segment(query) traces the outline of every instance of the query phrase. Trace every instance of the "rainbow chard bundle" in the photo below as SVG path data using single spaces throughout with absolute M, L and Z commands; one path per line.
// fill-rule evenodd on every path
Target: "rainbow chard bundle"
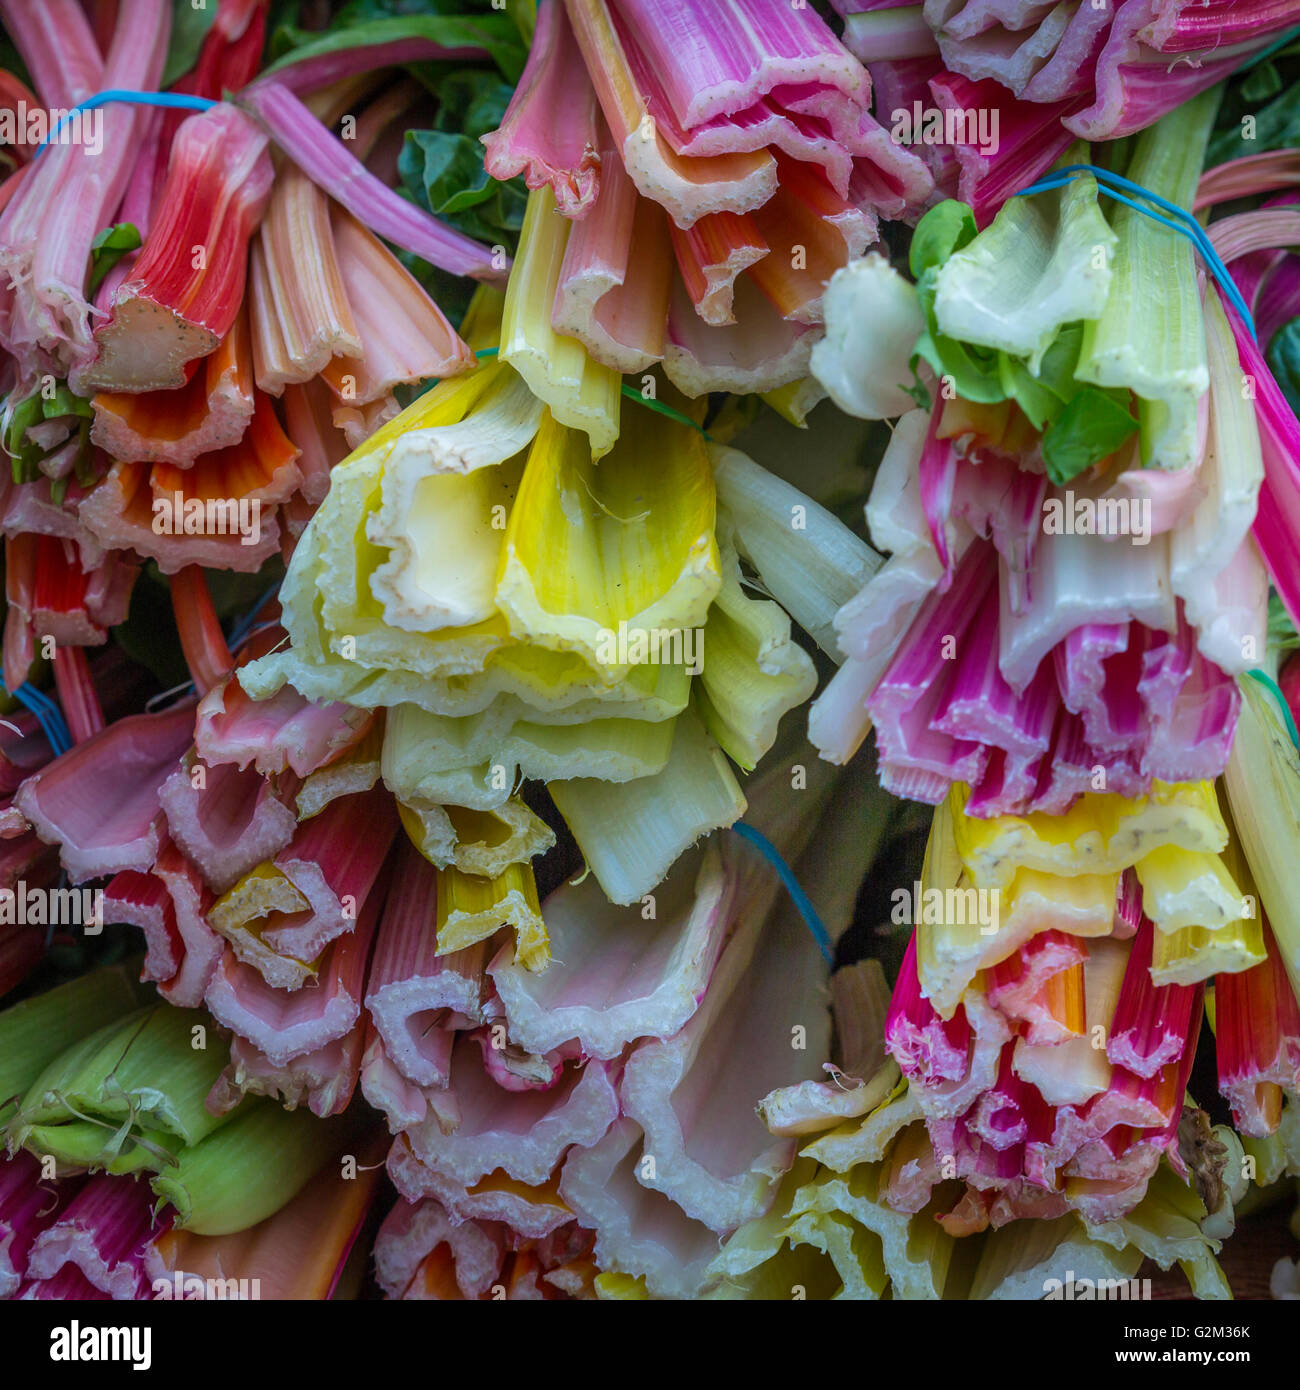
M 12 464 L 0 504 L 6 554 L 5 683 L 19 686 L 43 634 L 65 647 L 99 645 L 124 620 L 142 560 L 171 575 L 193 565 L 252 573 L 288 551 L 327 489 L 330 467 L 400 407 L 395 392 L 472 367 L 473 357 L 421 282 L 445 271 L 494 279 L 506 272 L 510 255 L 445 224 L 389 187 L 394 140 L 422 99 L 413 85 L 379 93 L 375 68 L 450 54 L 513 76 L 522 60 L 517 31 L 506 17 L 388 20 L 330 36 L 287 31 L 289 50 L 260 82 L 269 6 L 250 0 L 214 4 L 205 33 L 172 26 L 172 6 L 150 1 L 90 20 L 76 4 L 45 14 L 18 2 L 2 11 L 7 31 L 35 87 L 6 97 L 16 119 L 29 107 L 67 108 L 106 88 L 167 94 L 199 111 L 117 101 L 74 118 L 96 119 L 94 144 L 58 135 L 44 148 L 17 145 L 0 212 L 0 346 L 4 347 L 4 444 Z
M 1071 149 L 1045 191 L 1010 200 L 982 232 L 964 204 L 942 203 L 925 216 L 911 241 L 911 284 L 880 259 L 847 268 L 827 290 L 828 332 L 812 368 L 839 405 L 866 417 L 901 416 L 867 503 L 872 538 L 891 556 L 835 621 L 847 660 L 813 707 L 809 727 L 824 756 L 845 761 L 874 727 L 882 781 L 898 794 L 937 804 L 922 874 L 897 902 L 893 921 L 913 926 L 884 1032 L 926 1131 L 906 1171 L 948 1232 L 962 1236 L 1022 1219 L 1079 1217 L 1090 1235 L 1131 1219 L 1157 1181 L 1193 1182 L 1212 1215 L 1221 1192 L 1198 1166 L 1197 1125 L 1208 1123 L 1187 1092 L 1209 984 L 1221 1088 L 1242 1137 L 1274 1136 L 1297 1082 L 1289 909 L 1276 879 L 1270 892 L 1252 876 L 1267 864 L 1259 796 L 1240 769 L 1272 747 L 1270 785 L 1291 786 L 1296 750 L 1268 696 L 1269 581 L 1294 613 L 1293 427 L 1234 282 L 1199 274 L 1194 246 L 1133 202 L 1102 214 L 1112 170 L 1176 211 L 1209 202 L 1229 171 L 1201 172 L 1220 93 L 1192 99 L 1138 137 L 1122 162 L 1092 172 L 1086 147 Z M 1214 226 L 1209 240 L 1230 263 L 1254 245 L 1262 213 Z M 884 1200 L 902 1211 L 913 1198 L 899 1190 Z
M 363 1089 L 399 1132 L 387 1162 L 402 1199 L 375 1241 L 378 1279 L 389 1296 L 420 1299 L 484 1297 L 499 1283 L 510 1297 L 567 1296 L 688 1298 L 703 1292 L 719 1238 L 769 1213 L 796 1147 L 789 1135 L 773 1135 L 755 1118 L 754 1107 L 770 1091 L 812 1085 L 829 1040 L 824 961 L 805 923 L 779 892 L 772 870 L 738 839 L 714 835 L 680 861 L 655 895 L 655 917 L 610 906 L 592 881 L 558 888 L 543 904 L 556 957 L 544 973 L 524 971 L 505 949 L 489 962 L 481 985 L 467 991 L 475 961 L 464 951 L 401 985 L 387 981 L 369 1002 L 381 1041 L 363 1074 Z M 847 923 L 861 873 L 847 847 L 880 841 L 882 794 L 810 768 L 806 792 L 789 799 L 790 759 L 809 756 L 795 743 L 773 759 L 752 791 L 750 818 L 781 851 L 824 886 L 825 927 L 834 939 Z M 462 1028 L 466 997 L 487 1022 L 478 1047 L 462 1031 L 436 1047 L 437 1028 L 424 1030 L 416 1053 L 412 1009 L 439 1003 L 444 1029 Z M 441 1090 L 411 1085 L 438 1065 L 441 1050 L 451 1082 Z
M 928 0 L 922 5 L 831 0 L 844 19 L 844 42 L 868 67 L 898 135 L 919 144 L 942 188 L 969 203 L 983 226 L 1008 198 L 1044 171 L 1076 139 L 1110 141 L 1133 135 L 1283 44 L 1297 17 L 1290 4 L 1221 0 L 1206 5 L 1192 0 L 1131 0 L 1067 10 L 1034 3 L 989 4 L 981 0 Z
M 809 351 L 820 334 L 822 290 L 830 273 L 877 240 L 879 218 L 916 218 L 933 189 L 932 177 L 918 157 L 896 145 L 871 113 L 871 79 L 810 6 L 726 2 L 707 11 L 681 0 L 542 0 L 527 66 L 500 129 L 485 136 L 487 171 L 501 180 L 523 174 L 531 193 L 521 252 L 526 303 L 514 328 L 503 336 L 502 357 L 519 362 L 534 389 L 562 422 L 580 427 L 600 411 L 602 432 L 591 432 L 599 453 L 618 428 L 616 373 L 643 373 L 656 362 L 688 397 L 720 390 L 769 392 L 805 376 Z
M 494 344 L 506 341 L 518 304 L 513 287 L 502 305 L 483 292 L 465 328 L 470 341 L 493 344 L 473 374 L 435 387 L 334 470 L 329 496 L 299 541 L 280 598 L 289 645 L 241 668 L 238 680 L 256 700 L 289 687 L 310 698 L 385 711 L 381 775 L 420 851 L 444 873 L 521 871 L 552 839 L 516 794 L 521 778 L 542 780 L 606 894 L 614 903 L 631 904 L 656 887 L 680 853 L 706 832 L 737 820 L 746 803 L 731 763 L 749 772 L 772 746 L 781 716 L 812 695 L 814 662 L 793 637 L 790 618 L 826 637 L 833 594 L 846 596 L 878 561 L 874 553 L 814 500 L 767 474 L 738 451 L 710 443 L 685 409 L 650 410 L 595 464 L 588 432 L 561 424 Z M 751 597 L 742 586 L 742 552 L 774 598 Z M 463 843 L 468 829 L 491 835 L 497 853 L 473 856 Z M 799 571 L 814 564 L 827 583 L 812 592 Z M 535 927 L 526 953 L 545 963 Z M 783 524 L 794 508 L 806 522 L 798 532 Z
M 835 621 L 849 659 L 813 710 L 813 737 L 828 755 L 842 759 L 874 725 L 887 786 L 935 802 L 957 781 L 971 785 L 976 816 L 1039 810 L 1060 813 L 1087 790 L 1143 795 L 1157 782 L 1197 781 L 1223 772 L 1240 703 L 1233 677 L 1263 660 L 1269 579 L 1290 586 L 1275 509 L 1261 505 L 1262 443 L 1270 416 L 1240 389 L 1249 364 L 1214 285 L 1200 295 L 1193 246 L 1135 210 L 1121 207 L 1108 225 L 1091 175 L 1083 174 L 1058 191 L 1013 200 L 981 234 L 961 204 L 941 204 L 919 226 L 911 251 L 912 288 L 885 264 L 851 268 L 830 291 L 832 329 L 813 366 L 840 404 L 859 413 L 894 412 L 911 378 L 928 407 L 902 416 L 867 505 L 872 534 L 891 559 Z M 1177 204 L 1191 204 L 1215 106 L 1200 97 L 1138 138 L 1126 176 Z M 879 304 L 893 314 L 892 360 L 882 361 L 857 317 Z M 1283 461 L 1274 459 L 1278 487 L 1294 486 Z

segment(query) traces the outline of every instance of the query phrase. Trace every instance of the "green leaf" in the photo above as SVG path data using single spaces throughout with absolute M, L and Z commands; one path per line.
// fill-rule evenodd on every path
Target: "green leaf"
M 470 236 L 491 245 L 501 243 L 513 252 L 526 208 L 526 192 L 520 179 L 501 184 L 488 176 L 483 166 L 483 146 L 465 136 L 434 130 L 408 131 L 397 163 L 406 194 L 414 203 Z
M 490 178 L 484 167 L 484 151 L 478 137 L 500 126 L 513 89 L 488 70 L 458 70 L 440 73 L 430 84 L 439 104 L 433 130 L 407 131 L 397 168 L 412 201 L 476 239 L 514 249 L 526 205 L 526 191 L 518 179 L 504 185 Z
M 89 400 L 76 395 L 65 383 L 59 382 L 51 394 L 40 393 L 40 401 L 43 418 L 48 420 L 70 415 L 76 415 L 88 420 L 93 417 L 93 408 Z
M 17 454 L 23 445 L 28 428 L 44 418 L 39 392 L 33 392 L 13 406 L 8 420 L 4 441 L 6 452 L 12 455 Z
M 492 5 L 492 0 L 346 0 L 332 20 L 333 25 L 352 26 L 382 18 L 438 15 L 443 16 L 460 16 L 470 13 L 486 14 L 501 7 Z
M 1229 85 L 1209 144 L 1205 164 L 1209 167 L 1238 157 L 1300 145 L 1300 80 L 1300 45 L 1291 44 Z M 1266 96 L 1273 79 L 1265 74 L 1270 68 L 1279 85 Z
M 268 63 L 283 56 L 292 48 L 301 12 L 301 0 L 272 0 L 267 20 L 267 31 L 268 37 L 264 61 Z
M 957 394 L 973 402 L 992 403 L 1006 399 L 999 377 L 995 352 L 971 347 L 940 333 L 934 313 L 935 285 L 939 269 L 953 253 L 968 244 L 978 234 L 972 211 L 966 204 L 949 198 L 926 213 L 913 232 L 908 260 L 927 325 L 911 359 L 914 372 L 918 359 L 928 362 L 938 376 L 951 378 Z
M 1270 61 L 1266 61 L 1245 75 L 1241 87 L 1241 98 L 1247 102 L 1256 103 L 1267 101 L 1283 89 L 1283 79 L 1275 64 Z
M 398 259 L 413 275 L 452 323 L 457 323 L 465 316 L 477 285 L 465 277 L 451 275 L 430 264 L 414 254 L 399 248 L 392 248 Z
M 353 49 L 415 38 L 425 39 L 446 47 L 483 47 L 507 79 L 513 82 L 520 76 L 526 54 L 517 30 L 506 13 L 489 13 L 478 16 L 421 13 L 413 15 L 388 13 L 383 17 L 364 20 L 350 25 L 336 21 L 325 34 L 311 33 L 286 24 L 277 31 L 273 49 L 285 54 L 263 71 L 263 77 L 283 70 L 306 59 Z
M 1093 387 L 1083 387 L 1069 402 L 1043 438 L 1042 453 L 1049 477 L 1058 485 L 1064 485 L 1091 466 L 1115 452 L 1138 428 L 1138 422 L 1115 397 L 1117 393 Z
M 1294 650 L 1300 647 L 1300 638 L 1280 597 L 1275 592 L 1269 595 L 1267 626 L 1267 647 L 1286 651 Z
M 226 626 L 242 617 L 253 605 L 259 601 L 271 585 L 283 578 L 284 566 L 278 554 L 273 554 L 256 573 L 242 573 L 226 570 L 208 570 L 206 577 L 214 608 L 220 620 Z
M 972 241 L 978 232 L 972 210 L 967 204 L 949 198 L 938 204 L 924 215 L 914 230 L 909 253 L 909 267 L 914 278 L 918 280 L 927 271 L 936 270 L 955 252 Z
M 1058 419 L 1065 406 L 1081 389 L 1074 377 L 1082 340 L 1082 323 L 1064 325 L 1044 354 L 1038 375 L 1034 376 L 1021 359 L 999 352 L 999 374 L 1006 395 L 1015 400 L 1035 428 L 1041 431 Z
M 82 447 L 77 454 L 74 464 L 74 475 L 79 485 L 84 489 L 88 489 L 96 484 L 103 475 L 96 463 L 95 452 L 88 447 L 90 426 L 88 421 L 83 423 L 82 428 L 85 432 L 82 439 Z
M 196 65 L 203 42 L 216 17 L 220 0 L 174 0 L 172 21 L 167 56 L 160 86 L 166 88 Z
M 351 0 L 341 6 L 331 18 L 330 29 L 354 28 L 376 20 L 428 16 L 463 16 L 473 14 L 491 14 L 494 8 L 492 0 Z M 319 37 L 321 30 L 300 28 L 302 0 L 272 0 L 271 15 L 267 26 L 270 37 L 267 50 L 268 61 L 278 61 L 297 46 Z
M 531 45 L 536 26 L 538 0 L 507 0 L 507 10 L 518 29 L 525 44 Z
M 433 124 L 436 130 L 464 134 L 474 141 L 498 128 L 502 122 L 514 89 L 489 70 L 460 68 L 443 75 L 437 83 L 435 93 L 438 99 L 438 110 Z
M 957 395 L 972 402 L 990 404 L 1006 399 L 998 368 L 997 353 L 982 349 L 974 348 L 941 334 L 933 324 L 932 294 L 928 303 L 923 299 L 928 328 L 918 341 L 912 361 L 914 370 L 917 358 L 925 359 L 940 378 L 950 378 Z
M 90 401 L 75 394 L 61 381 L 50 391 L 38 389 L 12 407 L 4 430 L 3 445 L 10 458 L 11 479 L 16 484 L 28 483 L 41 477 L 40 465 L 45 458 L 75 441 L 77 446 L 73 466 L 79 482 L 84 469 L 91 467 L 90 428 L 93 411 Z M 64 419 L 68 417 L 76 418 L 75 428 L 69 426 L 68 434 L 50 449 L 31 441 L 28 432 L 31 427 L 45 420 Z M 53 500 L 61 502 L 68 483 L 66 479 L 52 482 Z
M 158 681 L 161 689 L 170 689 L 184 682 L 189 676 L 182 654 L 168 590 L 156 583 L 137 582 L 132 591 L 128 615 L 125 621 L 112 629 L 113 640 L 132 660 L 149 670 Z
M 1300 416 L 1300 316 L 1290 320 L 1274 333 L 1268 345 L 1266 355 L 1267 363 L 1293 412 Z
M 1024 362 L 999 350 L 998 357 L 999 377 L 1005 396 L 1015 401 L 1034 427 L 1040 431 L 1059 416 L 1064 406 L 1065 401 L 1048 386 L 1029 372 Z
M 46 418 L 45 403 L 38 389 L 13 406 L 5 433 L 5 448 L 10 457 L 11 477 L 15 485 L 31 481 L 37 476 L 39 463 L 47 451 L 30 440 L 27 435 L 28 429 Z
M 118 223 L 99 232 L 91 243 L 91 271 L 88 293 L 93 294 L 108 273 L 125 254 L 142 246 L 142 237 L 137 227 L 130 223 Z
M 1073 396 L 1078 389 L 1074 376 L 1082 344 L 1083 326 L 1080 322 L 1063 326 L 1045 353 L 1040 366 L 1039 381 L 1064 401 Z
M 492 194 L 493 181 L 484 169 L 483 148 L 466 136 L 438 130 L 408 131 L 399 157 L 398 168 L 404 183 L 416 201 L 421 201 L 434 215 L 443 216 L 460 212 L 487 200 Z
M 17 49 L 7 35 L 0 33 L 0 68 L 16 77 L 30 89 L 34 89 L 33 79 Z

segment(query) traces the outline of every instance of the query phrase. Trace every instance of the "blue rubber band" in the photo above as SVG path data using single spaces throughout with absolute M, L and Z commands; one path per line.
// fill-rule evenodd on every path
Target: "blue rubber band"
M 70 742 L 60 709 L 56 702 L 28 682 L 24 682 L 13 694 L 31 713 L 35 714 L 57 752 L 65 751 Z
M 23 695 L 22 691 L 15 691 L 15 696 L 29 711 L 35 715 L 46 737 L 54 756 L 60 756 L 64 750 L 56 727 L 52 723 L 47 711 L 30 703 Z
M 828 964 L 833 968 L 834 956 L 832 944 L 824 925 L 793 871 L 770 840 L 754 827 L 743 821 L 737 821 L 730 828 L 759 850 L 776 871 Z
M 252 607 L 241 616 L 226 638 L 227 645 L 233 656 L 252 631 L 259 613 L 278 592 L 282 581 L 276 580 L 261 596 Z M 176 695 L 179 701 L 188 698 L 191 693 L 197 693 L 195 684 L 192 680 L 169 690 L 153 698 L 160 699 L 164 696 Z
M 26 709 L 36 717 L 51 746 L 53 753 L 58 756 L 70 750 L 73 742 L 60 708 L 54 700 L 25 681 L 11 693 Z M 0 683 L 0 691 L 5 688 Z
M 142 105 L 163 108 L 205 111 L 221 103 L 193 95 L 178 93 L 148 92 L 125 89 L 109 89 L 93 96 L 69 109 L 46 138 L 36 149 L 32 159 L 38 158 L 46 146 L 51 143 L 76 112 L 95 109 L 112 104 Z
M 251 632 L 256 622 L 257 616 L 279 591 L 281 581 L 277 580 L 262 595 L 253 606 L 239 620 L 231 631 L 227 640 L 230 651 L 234 654 Z
M 1198 252 L 1221 291 L 1244 322 L 1252 337 L 1258 339 L 1253 318 L 1239 290 L 1204 229 L 1191 213 L 1136 183 L 1093 164 L 1073 164 L 1053 172 L 1011 196 L 1016 197 L 1029 196 L 1063 187 L 1079 175 L 1087 174 L 1097 179 L 1098 191 L 1188 238 Z M 1171 215 L 1165 218 L 1150 208 L 1125 196 L 1119 190 L 1124 190 Z
M 56 700 L 28 683 L 24 683 L 15 694 L 37 715 L 57 754 L 61 755 L 71 749 L 74 741 L 67 726 L 60 706 Z
M 1193 214 L 1127 178 L 1092 165 L 1072 165 L 1056 171 L 1056 176 L 1088 172 L 1099 178 L 1109 196 L 1188 236 L 1197 248 L 1220 286 L 1256 337 L 1253 320 L 1236 285 L 1205 230 Z M 1148 210 L 1121 197 L 1111 186 L 1122 189 L 1155 205 L 1170 215 L 1177 225 L 1166 222 Z

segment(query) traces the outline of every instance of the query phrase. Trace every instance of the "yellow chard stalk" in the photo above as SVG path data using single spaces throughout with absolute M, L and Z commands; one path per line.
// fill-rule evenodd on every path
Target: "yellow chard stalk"
M 1230 815 L 1224 815 L 1231 834 L 1220 857 L 1209 856 L 1217 866 L 1217 872 L 1236 892 L 1231 919 L 1189 924 L 1171 932 L 1152 913 L 1144 893 L 1144 912 L 1156 922 L 1150 978 L 1154 984 L 1194 984 L 1221 974 L 1233 974 L 1248 970 L 1263 962 L 1267 956 L 1257 890 L 1241 846 L 1239 835 Z M 1169 858 L 1175 870 L 1165 884 L 1176 891 L 1178 881 L 1175 867 L 1180 859 L 1186 864 L 1189 879 L 1196 880 L 1204 871 L 1203 857 L 1182 852 Z M 1141 863 L 1136 868 L 1141 878 Z
M 553 192 L 548 185 L 529 194 L 517 258 L 509 282 L 502 324 L 500 360 L 516 368 L 534 395 L 548 406 L 555 419 L 589 435 L 589 457 L 599 458 L 610 451 L 619 436 L 621 378 L 617 372 L 594 361 L 579 340 L 555 332 L 551 320 L 572 223 L 557 212 Z
M 700 434 L 656 412 L 648 412 L 599 465 L 593 465 L 584 438 L 545 415 L 531 451 L 507 527 L 496 599 L 515 637 L 555 651 L 579 653 L 612 684 L 624 674 L 636 635 L 676 634 L 676 648 L 684 653 L 692 631 L 701 627 L 723 580 L 715 535 L 716 502 L 712 474 Z M 622 624 L 628 634 L 623 653 L 615 639 Z
M 419 633 L 443 627 L 464 627 L 491 619 L 495 612 L 494 593 L 505 520 L 519 482 L 521 463 L 511 461 L 531 443 L 541 419 L 542 405 L 511 368 L 495 363 L 479 369 L 484 388 L 471 411 L 459 422 L 411 429 L 395 442 L 384 464 L 380 508 L 367 520 L 367 539 L 390 552 L 373 573 L 370 587 L 390 625 Z
M 584 778 L 548 784 L 554 803 L 565 820 L 607 897 L 620 906 L 636 902 L 655 888 L 677 857 L 704 833 L 736 822 L 744 813 L 747 803 L 723 752 L 710 737 L 693 710 L 677 717 L 670 759 L 661 773 L 621 784 Z
M 504 803 L 520 778 L 550 781 L 582 776 L 620 782 L 655 774 L 666 765 L 672 741 L 672 719 L 594 718 L 575 724 L 545 724 L 514 716 L 517 708 L 510 702 L 497 702 L 483 714 L 456 719 L 433 714 L 409 704 L 397 706 L 390 712 L 384 746 L 384 783 L 406 802 L 453 802 L 491 810 Z M 472 785 L 478 793 L 466 791 L 464 772 L 474 769 Z
M 1151 979 L 1155 985 L 1177 984 L 1190 985 L 1223 973 L 1235 973 L 1249 969 L 1263 961 L 1266 957 L 1260 920 L 1242 919 L 1227 929 L 1216 931 L 1197 926 L 1185 928 L 1173 933 L 1157 932 L 1153 944 Z
M 1300 993 L 1300 890 L 1296 877 L 1296 847 L 1300 840 L 1300 757 L 1273 699 L 1254 679 L 1244 678 L 1238 681 L 1243 696 L 1240 716 L 1224 780 L 1240 846 L 1257 888 L 1293 989 Z
M 464 873 L 496 878 L 512 864 L 523 864 L 548 850 L 555 842 L 554 832 L 518 798 L 511 798 L 488 812 L 452 804 L 399 804 L 399 816 L 410 841 L 428 861 L 440 868 L 454 868 Z
M 745 771 L 751 771 L 775 741 L 781 716 L 809 699 L 817 687 L 816 671 L 810 658 L 792 639 L 790 619 L 775 601 L 750 598 L 743 590 L 738 556 L 729 540 L 722 548 L 724 583 L 702 633 L 705 662 L 696 698 L 705 726 L 731 758 Z
M 982 1243 L 969 1295 L 973 1301 L 1040 1300 L 1068 1279 L 1072 1281 L 1129 1280 L 1137 1274 L 1143 1258 L 1139 1250 L 1122 1247 L 1117 1251 L 1090 1238 L 1078 1216 L 1069 1214 L 1050 1220 L 1017 1221 L 989 1232 Z
M 530 970 L 542 970 L 549 961 L 549 945 L 531 866 L 511 863 L 499 876 L 486 879 L 451 868 L 438 870 L 437 899 L 437 938 L 439 955 L 454 953 L 492 936 L 504 924 L 516 932 L 515 962 Z
M 1199 927 L 1211 931 L 1227 927 L 1243 917 L 1243 895 L 1217 854 L 1192 852 L 1165 845 L 1136 862 L 1135 869 L 1143 891 L 1143 911 L 1161 933 L 1173 933 L 1189 927 Z
M 1087 873 L 1117 873 L 1160 847 L 1219 853 L 1228 839 L 1212 783 L 1154 784 L 1149 795 L 1128 799 L 1112 793 L 1086 793 L 1063 815 L 998 816 L 985 819 L 961 816 L 955 822 L 959 853 L 980 887 L 1007 887 L 1019 866 L 1066 876 Z M 969 789 L 956 785 L 951 796 L 955 809 L 964 808 Z

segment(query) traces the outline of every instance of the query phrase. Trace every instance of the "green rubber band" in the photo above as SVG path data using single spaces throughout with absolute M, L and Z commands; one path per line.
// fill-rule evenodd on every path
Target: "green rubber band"
M 700 433 L 707 440 L 711 440 L 711 436 L 698 424 L 687 415 L 671 406 L 652 398 L 648 398 L 635 388 L 625 383 L 622 387 L 622 394 L 648 408 L 655 410 L 678 423 L 686 425 Z
M 1292 42 L 1300 37 L 1300 26 L 1285 33 L 1260 52 L 1252 56 L 1234 71 L 1233 76 L 1250 71 L 1265 61 Z
M 1273 679 L 1260 669 L 1251 669 L 1245 673 L 1271 691 L 1282 711 L 1285 723 L 1290 736 L 1300 753 L 1300 736 L 1290 707 L 1281 689 Z
M 635 388 L 624 382 L 621 388 L 622 394 L 648 408 L 655 410 L 678 423 L 685 425 L 697 431 L 707 440 L 712 441 L 712 437 L 698 424 L 684 413 L 667 404 L 645 396 Z M 496 357 L 499 353 L 499 346 L 476 351 L 475 356 L 480 359 Z

